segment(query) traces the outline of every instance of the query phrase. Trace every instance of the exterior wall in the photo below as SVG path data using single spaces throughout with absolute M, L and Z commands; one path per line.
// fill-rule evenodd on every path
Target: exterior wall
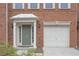
M 4 44 L 6 44 L 6 4 L 2 3 L 0 3 L 0 46 Z
M 77 38 L 78 38 L 77 42 L 78 48 L 79 46 L 79 4 L 77 4 L 77 28 L 78 26 L 77 31 Z
M 79 48 L 79 27 L 78 27 L 78 30 L 77 30 L 77 38 L 78 38 L 78 40 L 77 40 L 77 44 Z M 79 25 L 78 25 L 79 26 Z
M 31 13 L 37 16 L 38 17 L 37 26 L 37 38 L 36 36 L 37 40 L 37 47 L 43 47 L 43 43 L 44 37 L 43 38 L 44 31 L 43 30 L 44 26 L 43 28 L 43 22 L 48 21 L 48 22 L 51 21 L 51 22 L 56 21 L 71 21 L 70 30 L 70 47 L 76 47 L 77 45 L 77 19 L 76 15 L 77 17 L 76 12 L 76 4 L 72 4 L 71 9 L 60 9 L 59 10 L 58 5 L 57 3 L 55 9 L 48 9 L 50 10 L 46 9 L 43 9 L 42 6 L 43 5 L 41 2 L 41 8 L 39 9 L 27 9 L 27 3 L 26 6 L 24 9 L 14 9 L 12 8 L 12 4 L 8 4 L 8 19 L 9 17 L 8 21 L 9 19 L 8 24 L 8 34 L 9 32 L 8 37 L 9 40 L 8 40 L 10 44 L 13 44 L 12 40 L 13 42 L 13 23 L 12 19 L 10 19 L 12 16 L 23 13 L 27 13 L 25 14 Z

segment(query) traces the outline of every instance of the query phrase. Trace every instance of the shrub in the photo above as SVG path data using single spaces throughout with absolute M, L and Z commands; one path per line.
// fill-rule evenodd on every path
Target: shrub
M 27 56 L 36 56 L 37 52 L 38 53 L 42 54 L 43 52 L 39 49 L 31 48 L 27 50 Z
M 0 47 L 0 55 L 3 56 L 15 56 L 16 54 L 16 49 L 11 46 L 7 45 L 7 47 Z
M 27 56 L 33 56 L 35 52 L 36 53 L 37 52 L 36 49 L 32 48 L 30 49 L 28 49 L 27 52 Z

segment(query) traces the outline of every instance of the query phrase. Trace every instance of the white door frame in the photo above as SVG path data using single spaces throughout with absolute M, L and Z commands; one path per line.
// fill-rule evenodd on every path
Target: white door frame
M 33 42 L 32 44 L 32 24 L 30 23 L 28 24 L 23 24 L 17 25 L 17 45 L 20 46 L 32 46 Z M 22 45 L 22 25 L 31 25 L 31 45 Z M 21 26 L 21 44 L 19 41 L 19 26 Z
M 34 24 L 34 43 L 33 43 L 33 48 L 36 48 L 36 20 L 15 20 L 13 21 L 13 46 L 14 48 L 20 48 L 20 47 L 17 47 L 17 44 L 16 43 L 18 42 L 16 41 L 17 40 L 17 34 L 16 33 L 17 31 L 16 31 L 16 28 L 17 28 L 17 23 L 21 22 L 20 23 L 27 23 L 27 24 L 31 22 Z M 21 47 L 22 48 L 22 47 Z M 26 48 L 27 48 L 27 47 Z

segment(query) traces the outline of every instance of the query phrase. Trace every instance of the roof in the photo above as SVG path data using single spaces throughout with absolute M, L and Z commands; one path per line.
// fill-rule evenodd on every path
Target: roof
M 14 19 L 23 18 L 36 18 L 38 17 L 33 14 L 19 14 L 14 16 L 10 19 Z

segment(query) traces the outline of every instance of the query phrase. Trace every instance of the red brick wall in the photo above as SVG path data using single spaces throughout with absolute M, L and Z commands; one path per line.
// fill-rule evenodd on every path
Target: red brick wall
M 6 35 L 5 37 L 6 33 L 6 26 L 5 28 L 6 24 L 6 5 L 2 3 L 0 3 L 0 44 L 2 44 L 6 42 Z
M 53 21 L 51 22 L 56 21 L 71 21 L 70 32 L 70 47 L 76 47 L 77 43 L 77 24 L 76 11 L 76 4 L 72 4 L 72 5 L 71 9 L 65 9 L 63 10 L 58 8 L 58 4 L 56 4 L 56 8 L 54 9 L 49 9 L 51 10 L 44 9 L 43 10 L 42 5 L 41 3 L 41 8 L 39 9 L 27 9 L 27 5 L 25 8 L 26 9 L 20 9 L 22 10 L 17 9 L 13 9 L 12 6 L 12 4 L 8 4 L 8 12 L 9 16 L 8 14 L 9 19 L 7 20 L 9 20 L 8 24 L 9 28 L 8 32 L 9 34 L 8 33 L 9 39 L 9 43 L 13 44 L 12 43 L 13 39 L 13 30 L 12 32 L 13 28 L 13 24 L 12 26 L 13 22 L 12 24 L 12 19 L 9 18 L 17 14 L 26 13 L 26 14 L 31 13 L 37 16 L 38 18 L 39 16 L 39 20 L 37 22 L 37 47 L 43 47 L 43 43 L 44 37 L 43 36 L 44 32 L 43 34 L 43 30 L 44 26 L 43 28 L 43 22 L 46 21 Z
M 77 42 L 78 44 L 77 44 L 79 48 L 79 5 L 78 3 L 77 5 L 77 19 L 78 23 L 77 21 L 78 26 L 76 27 L 78 27 L 77 32 L 77 38 L 78 38 Z

